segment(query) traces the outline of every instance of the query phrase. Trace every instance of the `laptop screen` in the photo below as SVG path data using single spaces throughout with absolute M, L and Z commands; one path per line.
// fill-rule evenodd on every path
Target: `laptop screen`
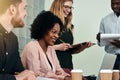
M 116 55 L 108 53 L 105 53 L 103 60 L 101 64 L 99 72 L 100 72 L 101 69 L 109 69 L 113 70 L 113 67 L 116 59 Z M 96 80 L 100 80 L 100 75 L 98 73 L 98 76 Z

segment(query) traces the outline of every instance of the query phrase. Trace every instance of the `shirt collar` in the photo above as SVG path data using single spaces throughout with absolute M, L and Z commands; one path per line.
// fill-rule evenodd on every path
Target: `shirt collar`
M 0 23 L 0 35 L 1 33 L 4 34 L 8 34 L 8 31 L 4 29 L 4 28 Z

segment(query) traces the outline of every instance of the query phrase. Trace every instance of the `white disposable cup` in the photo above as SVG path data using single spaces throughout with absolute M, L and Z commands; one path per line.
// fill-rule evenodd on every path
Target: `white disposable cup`
M 119 80 L 120 77 L 119 74 L 120 71 L 118 70 L 113 70 L 112 76 L 112 80 Z
M 72 80 L 82 80 L 82 75 L 83 71 L 79 69 L 80 70 L 76 69 L 78 70 L 72 70 L 71 72 Z
M 112 70 L 104 69 L 103 68 L 100 72 L 100 80 L 112 80 Z

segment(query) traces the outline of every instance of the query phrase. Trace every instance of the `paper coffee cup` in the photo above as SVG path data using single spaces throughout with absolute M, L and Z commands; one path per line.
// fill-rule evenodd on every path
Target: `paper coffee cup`
M 100 80 L 112 80 L 112 70 L 104 69 L 103 68 L 100 72 Z
M 119 80 L 120 77 L 119 74 L 120 71 L 118 70 L 113 70 L 112 76 L 112 80 Z
M 77 70 L 79 69 L 75 70 L 72 70 L 71 72 L 72 80 L 82 80 L 82 75 L 83 71 L 81 70 Z

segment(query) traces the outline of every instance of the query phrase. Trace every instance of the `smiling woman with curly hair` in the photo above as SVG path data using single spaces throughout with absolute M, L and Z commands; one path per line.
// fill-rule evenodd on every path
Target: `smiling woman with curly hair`
M 59 62 L 57 58 L 56 53 L 53 47 L 50 47 L 54 45 L 54 43 L 59 37 L 60 30 L 62 29 L 62 23 L 60 19 L 52 13 L 49 11 L 44 11 L 42 12 L 37 16 L 33 22 L 33 24 L 31 26 L 31 38 L 35 39 L 33 40 L 26 45 L 23 51 L 22 56 L 22 61 L 25 68 L 28 69 L 33 70 L 36 74 L 37 75 L 42 77 L 53 78 L 59 80 L 71 80 L 71 78 L 69 77 L 65 77 L 70 75 L 66 73 L 65 73 L 61 67 L 60 66 Z

